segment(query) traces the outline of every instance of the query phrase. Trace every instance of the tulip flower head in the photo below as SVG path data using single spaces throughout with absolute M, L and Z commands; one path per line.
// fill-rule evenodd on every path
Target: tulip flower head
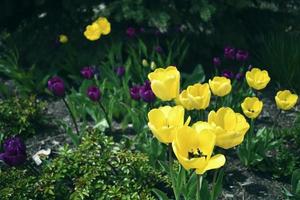
M 282 91 L 278 91 L 275 97 L 276 104 L 279 109 L 285 110 L 289 110 L 294 107 L 298 100 L 298 95 L 290 93 L 292 92 L 288 90 L 284 90 Z
M 231 84 L 231 80 L 225 77 L 222 77 L 216 76 L 211 80 L 209 80 L 209 85 L 211 90 L 214 95 L 222 97 L 230 93 L 230 92 L 232 88 Z
M 178 105 L 173 107 L 167 106 L 162 107 L 153 109 L 148 113 L 148 118 L 149 120 L 148 125 L 154 136 L 161 142 L 166 144 L 171 143 L 172 143 L 178 128 L 184 125 L 184 109 L 182 106 Z M 186 123 L 187 124 L 189 123 L 190 119 L 191 118 L 189 118 Z
M 192 126 L 194 127 L 184 126 L 178 129 L 172 144 L 173 150 L 180 164 L 187 170 L 191 169 L 195 169 L 197 174 L 204 174 L 207 170 L 216 169 L 222 167 L 225 163 L 225 155 L 219 154 L 212 156 L 212 155 L 216 140 L 216 136 L 212 129 L 196 129 L 197 123 Z
M 225 107 L 221 107 L 217 112 L 213 111 L 210 112 L 208 116 L 208 122 L 211 126 L 215 127 L 216 141 L 216 146 L 218 146 L 224 149 L 228 149 L 236 146 L 242 143 L 244 139 L 244 136 L 250 127 L 246 120 L 244 116 L 238 113 L 235 113 L 231 108 Z
M 145 59 L 142 60 L 142 65 L 145 67 L 149 67 L 149 64 L 147 60 Z
M 59 42 L 63 44 L 68 42 L 68 37 L 66 35 L 62 34 L 60 35 L 59 36 Z
M 234 73 L 232 71 L 228 70 L 224 70 L 222 73 L 222 76 L 227 78 L 230 79 L 234 78 Z
M 136 36 L 136 29 L 132 27 L 128 27 L 126 30 L 126 33 L 128 37 L 132 38 Z
M 187 86 L 189 87 L 185 90 L 183 90 L 179 96 L 179 101 L 182 106 L 188 110 L 198 109 L 197 110 L 203 109 L 203 110 L 207 108 L 208 107 L 210 102 L 211 94 L 209 87 L 209 86 L 207 83 L 203 84 L 198 83 L 191 86 Z
M 99 87 L 94 86 L 90 86 L 87 90 L 87 95 L 90 99 L 91 100 L 95 102 L 99 101 L 101 97 L 101 93 L 99 89 L 97 88 Z
M 240 50 L 238 50 L 236 54 L 236 60 L 242 62 L 246 61 L 248 59 L 249 55 L 248 51 Z
M 124 66 L 120 66 L 116 68 L 116 73 L 118 77 L 120 77 L 124 76 L 125 72 L 125 67 Z
M 83 77 L 87 79 L 92 79 L 94 77 L 95 73 L 95 69 L 92 67 L 84 67 L 80 72 Z
M 84 36 L 89 40 L 94 41 L 99 39 L 102 34 L 105 35 L 109 34 L 111 30 L 111 26 L 107 19 L 103 17 L 99 17 L 97 20 L 90 25 L 87 26 L 85 32 L 84 31 Z
M 235 58 L 235 48 L 228 46 L 224 48 L 224 57 L 228 59 L 234 60 Z
M 261 113 L 263 106 L 263 102 L 261 101 L 256 97 L 246 97 L 241 105 L 243 112 L 248 118 L 252 119 L 257 118 L 260 113 Z
M 140 88 L 141 86 L 140 85 L 136 85 L 130 88 L 130 94 L 131 98 L 135 100 L 139 100 L 140 98 Z
M 154 94 L 160 99 L 164 101 L 169 101 L 176 98 L 179 94 L 180 78 L 180 74 L 176 67 L 172 66 L 170 66 L 166 68 L 165 69 L 161 68 L 156 69 L 155 71 L 148 74 L 148 77 L 151 83 L 151 88 Z
M 151 84 L 149 80 L 145 81 L 144 85 L 139 88 L 139 93 L 142 100 L 148 103 L 155 101 L 156 97 L 153 92 L 151 88 Z
M 217 67 L 221 65 L 221 59 L 218 57 L 214 57 L 213 59 L 213 63 L 214 67 Z
M 52 78 L 48 80 L 48 88 L 55 96 L 62 97 L 65 95 L 65 89 L 64 82 L 60 77 L 56 76 L 52 77 Z
M 252 68 L 251 71 L 247 71 L 246 74 L 246 80 L 248 84 L 250 87 L 255 89 L 258 90 L 264 89 L 267 85 L 271 79 L 270 78 L 267 71 L 265 70 L 261 70 L 257 68 Z
M 4 152 L 2 153 L 0 153 L 0 160 L 3 160 L 7 165 L 12 166 L 18 166 L 22 164 L 26 161 L 26 147 L 23 141 L 18 137 L 13 137 L 5 140 L 4 145 Z

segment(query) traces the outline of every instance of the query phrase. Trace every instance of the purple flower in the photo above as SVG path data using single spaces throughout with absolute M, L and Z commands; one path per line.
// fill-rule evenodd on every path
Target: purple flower
M 99 89 L 95 86 L 90 86 L 87 90 L 87 95 L 91 100 L 97 102 L 95 101 L 99 101 L 101 97 L 101 93 Z
M 140 97 L 141 97 L 143 101 L 148 102 L 148 103 L 151 102 L 155 101 L 156 97 L 153 92 L 151 88 L 151 86 L 150 81 L 146 80 L 148 81 L 145 81 L 144 85 L 140 87 L 140 92 L 139 90 Z
M 124 76 L 125 72 L 125 67 L 124 66 L 120 66 L 116 68 L 116 72 L 117 76 L 121 77 Z
M 243 79 L 244 77 L 244 73 L 240 72 L 236 74 L 235 78 L 239 81 Z
M 217 67 L 221 65 L 221 59 L 218 57 L 214 57 L 213 59 L 213 63 L 214 67 Z
M 95 69 L 92 67 L 84 67 L 80 72 L 83 77 L 87 79 L 92 79 L 95 74 Z
M 136 35 L 136 29 L 132 27 L 128 27 L 126 31 L 127 36 L 132 38 L 133 37 L 137 36 Z
M 140 30 L 141 33 L 145 33 L 145 31 L 146 33 L 145 28 L 141 27 Z
M 155 46 L 154 49 L 157 53 L 162 53 L 163 51 L 162 47 L 160 46 Z
M 234 73 L 232 71 L 228 70 L 224 70 L 222 73 L 222 77 L 223 76 L 230 79 L 234 78 Z
M 231 60 L 235 59 L 235 48 L 228 46 L 224 48 L 224 57 L 228 59 L 233 59 Z
M 236 54 L 236 58 L 237 60 L 242 62 L 247 60 L 249 56 L 249 55 L 248 51 L 240 50 L 238 50 Z
M 131 98 L 135 100 L 139 100 L 140 98 L 140 87 L 142 86 L 136 85 L 130 88 L 130 94 Z
M 65 89 L 64 82 L 60 77 L 56 76 L 52 77 L 52 78 L 48 80 L 48 89 L 55 95 L 60 97 L 64 96 L 65 93 Z
M 4 143 L 4 152 L 0 154 L 0 160 L 3 160 L 7 165 L 12 166 L 17 166 L 23 164 L 26 160 L 26 147 L 23 141 L 18 137 L 12 137 L 7 139 L 6 139 Z

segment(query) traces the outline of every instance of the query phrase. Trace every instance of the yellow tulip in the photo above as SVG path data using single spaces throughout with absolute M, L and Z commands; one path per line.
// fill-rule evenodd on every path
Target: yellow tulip
M 275 97 L 275 99 L 277 107 L 283 110 L 288 110 L 295 106 L 298 100 L 298 95 L 294 94 L 293 94 L 288 90 L 284 90 L 282 91 L 278 91 Z
M 222 77 L 216 76 L 211 80 L 209 80 L 209 85 L 211 89 L 211 90 L 214 95 L 222 97 L 230 93 L 230 92 L 232 88 L 231 84 L 231 80 L 225 77 Z
M 101 34 L 106 35 L 110 33 L 111 29 L 111 25 L 107 19 L 108 18 L 103 17 L 99 17 L 96 21 L 96 22 L 99 26 L 100 32 L 101 30 Z
M 99 24 L 94 22 L 94 23 L 91 24 L 93 25 L 88 25 L 86 28 L 85 32 L 84 33 L 85 37 L 89 40 L 94 41 L 99 39 L 101 35 L 101 30 Z
M 179 105 L 180 106 L 176 106 L 172 107 L 168 106 L 161 107 L 157 109 L 152 109 L 148 114 L 148 120 L 149 118 L 148 126 L 154 135 L 160 142 L 165 143 L 171 143 L 173 140 L 175 136 L 176 132 L 179 127 L 183 126 L 184 122 L 184 109 L 183 107 Z M 187 124 L 191 121 L 189 117 L 186 123 Z
M 214 131 L 216 135 L 216 146 L 218 146 L 224 149 L 228 149 L 238 145 L 243 142 L 244 138 L 244 136 L 250 127 L 246 120 L 244 116 L 238 113 L 235 113 L 231 108 L 225 107 L 221 107 L 217 112 L 213 111 L 210 112 L 208 116 L 208 123 L 215 128 Z
M 257 90 L 260 90 L 266 87 L 270 80 L 270 78 L 267 71 L 265 70 L 261 70 L 257 68 L 252 68 L 252 70 L 246 72 L 246 79 L 249 86 Z
M 68 41 L 68 37 L 66 35 L 62 34 L 60 35 L 59 36 L 59 42 L 62 43 L 67 43 Z
M 216 137 L 213 131 L 209 129 L 200 129 L 192 128 L 187 126 L 183 126 L 177 130 L 176 135 L 172 144 L 173 150 L 178 160 L 183 167 L 187 170 L 191 169 L 195 169 L 197 174 L 204 174 L 208 170 L 220 168 L 224 165 L 226 160 L 224 155 L 219 154 L 212 156 L 212 155 L 216 140 Z
M 176 67 L 172 66 L 170 66 L 165 69 L 163 68 L 159 68 L 147 75 L 151 83 L 151 88 L 154 94 L 160 99 L 164 101 L 168 101 L 174 99 L 179 95 L 180 75 L 180 74 Z
M 247 117 L 253 119 L 257 117 L 261 112 L 263 107 L 263 102 L 261 101 L 256 97 L 246 97 L 241 105 L 243 112 Z
M 188 88 L 182 92 L 179 96 L 179 100 L 182 105 L 188 110 L 196 109 L 198 110 L 202 109 L 206 109 L 208 106 L 210 101 L 211 93 L 209 87 L 209 86 L 207 83 L 203 84 L 198 83 L 191 86 L 188 86 Z

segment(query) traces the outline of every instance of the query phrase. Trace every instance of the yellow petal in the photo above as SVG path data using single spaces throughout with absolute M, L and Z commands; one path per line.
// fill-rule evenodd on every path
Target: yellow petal
M 211 157 L 206 166 L 207 167 L 200 169 L 202 168 L 196 169 L 196 173 L 199 174 L 203 174 L 207 171 L 212 169 L 216 169 L 221 167 L 225 164 L 226 160 L 224 155 L 220 154 L 218 154 L 216 155 L 212 157 Z

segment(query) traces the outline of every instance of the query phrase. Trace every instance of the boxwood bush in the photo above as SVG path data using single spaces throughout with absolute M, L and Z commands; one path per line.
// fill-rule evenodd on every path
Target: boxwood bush
M 56 158 L 43 167 L 38 175 L 34 173 L 34 170 L 12 168 L 8 169 L 2 169 L 0 176 L 0 189 L 1 199 L 14 199 L 18 200 L 35 199 L 57 199 L 61 200 L 72 199 L 155 199 L 151 191 L 152 188 L 159 188 L 166 191 L 171 186 L 166 176 L 157 171 L 149 165 L 148 157 L 141 153 L 124 150 L 122 146 L 112 141 L 110 137 L 105 136 L 97 131 L 91 130 L 83 138 L 82 142 L 76 150 L 68 146 L 63 147 Z

